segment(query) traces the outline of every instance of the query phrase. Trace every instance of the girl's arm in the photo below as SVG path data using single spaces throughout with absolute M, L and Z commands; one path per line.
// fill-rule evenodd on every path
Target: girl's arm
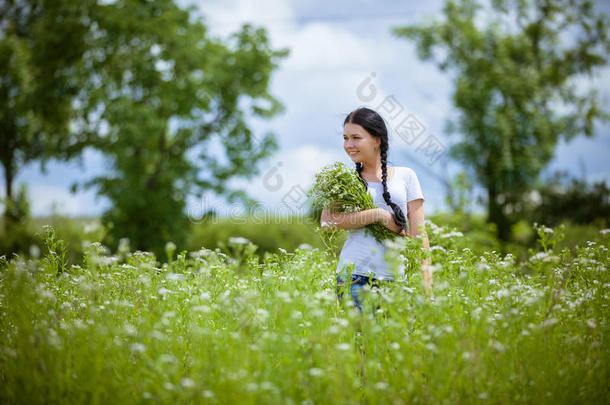
M 320 224 L 322 229 L 325 230 L 332 226 L 342 229 L 348 229 L 359 228 L 380 221 L 380 208 L 375 208 L 353 213 L 340 213 L 328 210 L 323 210 L 322 212 Z
M 408 211 L 408 216 L 410 235 L 411 237 L 415 237 L 421 233 L 422 239 L 422 245 L 424 249 L 429 250 L 430 246 L 424 224 L 424 216 L 423 199 L 417 199 L 407 203 Z M 427 258 L 422 261 L 422 272 L 426 294 L 431 295 L 432 277 L 432 273 L 428 267 L 429 263 Z

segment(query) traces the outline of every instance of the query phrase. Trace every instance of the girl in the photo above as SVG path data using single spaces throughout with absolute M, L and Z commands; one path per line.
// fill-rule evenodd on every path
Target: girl
M 358 108 L 345 117 L 343 134 L 344 149 L 355 164 L 357 172 L 370 193 L 377 208 L 354 213 L 340 213 L 324 210 L 321 217 L 321 225 L 325 222 L 339 228 L 348 230 L 348 236 L 340 255 L 337 270 L 337 290 L 342 285 L 347 277 L 345 269 L 349 264 L 353 264 L 350 282 L 350 292 L 357 307 L 362 310 L 359 294 L 365 284 L 375 286 L 378 280 L 392 280 L 393 276 L 384 258 L 385 246 L 381 244 L 371 235 L 365 234 L 364 227 L 369 224 L 379 222 L 392 231 L 406 235 L 407 217 L 411 237 L 417 236 L 424 223 L 423 194 L 415 172 L 407 167 L 391 167 L 387 165 L 388 135 L 384 120 L 378 113 L 368 108 Z M 429 296 L 432 282 L 432 276 L 430 270 L 422 270 L 426 292 Z M 429 249 L 429 242 L 424 231 L 422 237 L 423 248 Z M 424 260 L 422 269 L 428 264 Z M 403 265 L 400 272 L 404 272 Z

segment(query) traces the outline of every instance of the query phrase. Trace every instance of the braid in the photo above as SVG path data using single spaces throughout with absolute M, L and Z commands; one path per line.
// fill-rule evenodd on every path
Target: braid
M 363 165 L 361 162 L 357 162 L 356 165 L 356 170 L 359 176 L 360 181 L 362 182 L 366 189 L 367 186 L 368 188 L 368 185 L 366 181 L 364 179 L 361 174 L 362 168 L 363 170 Z
M 406 219 L 402 210 L 396 203 L 392 202 L 390 198 L 390 194 L 387 189 L 387 163 L 387 144 L 382 137 L 380 148 L 381 156 L 382 170 L 382 174 L 383 196 L 386 203 L 393 209 L 394 213 L 394 219 L 395 223 L 401 227 L 401 230 L 406 230 Z

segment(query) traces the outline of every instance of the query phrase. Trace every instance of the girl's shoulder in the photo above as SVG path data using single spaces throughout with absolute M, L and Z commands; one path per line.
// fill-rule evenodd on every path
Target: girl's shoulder
M 416 178 L 416 174 L 415 172 L 412 168 L 405 166 L 396 166 L 394 167 L 395 171 L 395 175 L 396 174 L 402 177 L 405 181 L 415 176 Z

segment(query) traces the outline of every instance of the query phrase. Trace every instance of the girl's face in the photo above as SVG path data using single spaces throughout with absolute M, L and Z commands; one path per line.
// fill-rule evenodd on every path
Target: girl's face
M 344 149 L 354 163 L 361 162 L 374 163 L 380 151 L 374 149 L 379 147 L 381 139 L 373 136 L 361 126 L 358 124 L 350 123 L 346 123 L 344 127 L 343 140 L 344 138 Z

